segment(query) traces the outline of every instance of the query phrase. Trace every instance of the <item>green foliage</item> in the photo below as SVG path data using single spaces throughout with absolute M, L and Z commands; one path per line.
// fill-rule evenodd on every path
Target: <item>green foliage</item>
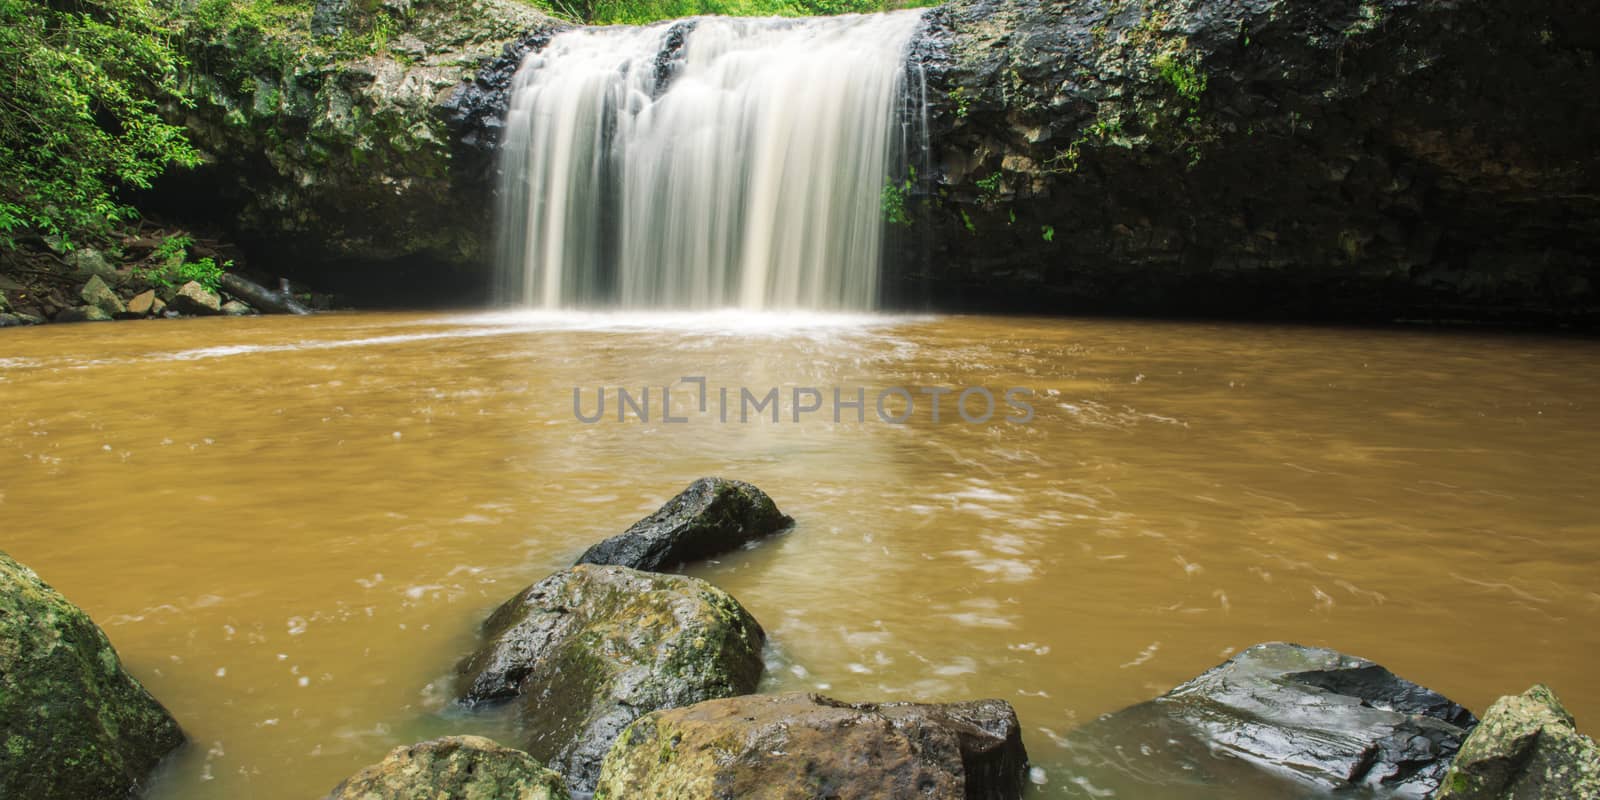
M 152 258 L 162 264 L 168 264 L 180 261 L 187 255 L 187 250 L 193 243 L 192 237 L 182 234 L 165 238 L 152 253 Z
M 950 91 L 948 95 L 955 108 L 955 115 L 958 120 L 966 118 L 970 111 L 970 97 L 966 94 L 965 87 L 957 87 Z
M 998 171 L 985 178 L 979 179 L 974 182 L 981 192 L 981 198 L 985 204 L 992 204 L 998 200 L 1000 194 L 1003 177 L 1002 173 Z
M 1207 88 L 1207 77 L 1199 72 L 1195 65 L 1181 58 L 1179 54 L 1170 51 L 1158 54 L 1152 61 L 1162 79 L 1172 86 L 1178 96 L 1186 100 L 1192 106 L 1197 106 L 1201 96 Z
M 961 209 L 960 214 L 965 228 L 969 234 L 976 235 L 977 231 L 976 226 L 965 209 Z
M 156 112 L 162 102 L 183 102 L 175 79 L 182 60 L 170 42 L 170 33 L 147 0 L 0 0 L 0 151 L 0 248 L 13 247 L 15 235 L 27 230 L 58 238 L 66 245 L 106 235 L 114 225 L 137 215 L 125 200 L 125 191 L 146 188 L 170 164 L 193 166 L 200 160 L 179 127 L 165 123 Z
M 1049 224 L 1041 226 L 1041 232 L 1042 238 L 1046 243 L 1052 243 L 1055 235 L 1055 229 Z
M 897 183 L 891 180 L 884 186 L 881 196 L 881 205 L 886 223 L 908 226 L 912 225 L 913 221 L 907 207 L 907 198 L 911 191 L 916 177 L 916 170 L 912 166 L 905 181 Z
M 224 272 L 234 266 L 231 260 L 218 265 L 213 257 L 208 256 L 195 261 L 188 260 L 188 249 L 193 245 L 193 238 L 180 234 L 165 238 L 151 254 L 150 259 L 156 266 L 134 270 L 134 277 L 154 285 L 168 288 L 193 281 L 212 291 L 217 291 Z

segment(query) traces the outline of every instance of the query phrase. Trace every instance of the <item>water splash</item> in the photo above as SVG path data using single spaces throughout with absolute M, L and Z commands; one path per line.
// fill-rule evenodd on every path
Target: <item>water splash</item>
M 500 253 L 503 301 L 539 308 L 585 307 L 864 310 L 876 305 L 884 226 L 882 200 L 887 181 L 902 178 L 902 161 L 921 113 L 909 107 L 906 54 L 920 11 L 796 20 L 703 18 L 652 26 L 583 29 L 563 33 L 524 60 L 515 80 L 501 161 Z

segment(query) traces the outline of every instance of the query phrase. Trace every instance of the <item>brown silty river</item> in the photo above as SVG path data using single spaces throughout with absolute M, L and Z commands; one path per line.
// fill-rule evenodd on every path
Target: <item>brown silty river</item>
M 193 742 L 153 789 L 153 798 L 316 798 L 394 746 L 457 731 L 517 741 L 505 721 L 449 707 L 451 673 L 489 609 L 646 514 L 702 474 L 741 478 L 764 488 L 799 524 L 785 536 L 691 570 L 739 597 L 771 635 L 764 690 L 814 690 L 847 700 L 1006 698 L 1019 710 L 1040 798 L 1081 789 L 1062 735 L 1099 715 L 1155 696 L 1255 642 L 1289 640 L 1361 654 L 1481 712 L 1494 697 L 1548 681 L 1587 729 L 1600 722 L 1593 656 L 1600 651 L 1600 372 L 1594 340 L 1457 332 L 966 317 L 355 315 L 41 327 L 0 335 L 0 545 L 80 604 L 105 628 L 131 670 L 174 712 Z M 907 424 L 832 419 L 831 403 L 793 423 L 788 393 L 797 386 L 876 392 L 888 387 L 1032 388 L 1032 421 L 966 423 L 944 398 L 941 422 L 932 422 L 925 394 Z M 783 391 L 782 421 L 719 422 L 717 388 Z M 614 387 L 654 387 L 650 422 L 616 422 Z M 607 390 L 608 419 L 587 425 L 574 418 L 572 389 Z M 680 376 L 705 376 L 713 396 L 704 415 Z M 688 423 L 660 422 L 661 385 Z M 1219 796 L 1255 796 L 1249 787 L 1224 787 Z

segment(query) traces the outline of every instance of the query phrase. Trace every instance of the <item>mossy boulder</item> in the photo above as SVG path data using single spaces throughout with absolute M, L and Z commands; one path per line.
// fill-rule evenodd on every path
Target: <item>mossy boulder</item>
M 164 757 L 185 742 L 176 720 L 128 673 L 102 630 L 82 611 L 26 567 L 0 551 L 0 797 L 33 800 L 76 800 L 126 797 L 142 787 L 148 775 Z
M 603 757 L 620 732 L 642 714 L 754 691 L 762 672 L 763 631 L 754 618 L 730 595 L 697 578 L 641 572 L 617 566 L 582 565 L 557 573 L 525 590 L 495 611 L 485 624 L 487 644 L 461 664 L 460 699 L 469 706 L 517 699 L 527 752 L 564 774 L 575 792 L 592 790 Z
M 1026 780 L 1027 757 L 1014 710 L 1003 700 L 988 700 L 940 705 L 906 703 L 850 704 L 809 693 L 736 697 L 650 714 L 638 720 L 626 731 L 606 757 L 595 794 L 595 800 L 737 798 L 744 800 L 800 800 L 807 797 L 841 800 L 1007 800 L 1021 797 Z
M 794 521 L 779 511 L 772 499 L 757 487 L 746 482 L 706 476 L 697 480 L 654 513 L 631 526 L 628 530 L 592 546 L 578 560 L 578 564 L 607 564 L 652 571 L 679 566 L 687 562 L 713 557 L 788 528 Z
M 1592 739 L 1577 732 L 1574 720 L 1548 686 L 1537 685 L 1520 695 L 1497 699 L 1462 746 L 1435 800 L 1600 800 L 1600 750 Z
M 526 753 L 503 746 L 489 739 L 473 736 L 451 736 L 397 748 L 378 763 L 364 768 L 337 786 L 327 800 L 530 800 L 569 800 L 561 775 L 546 768 Z
M 1158 698 L 1103 717 L 1069 734 L 1068 741 L 1077 766 L 1076 779 L 1121 796 L 1151 795 L 1151 785 L 1183 788 L 1177 796 L 1195 798 L 1343 796 L 1382 798 L 1423 798 L 1434 792 L 1476 720 L 1467 709 L 1368 660 L 1327 649 L 1270 642 L 1254 646 Z

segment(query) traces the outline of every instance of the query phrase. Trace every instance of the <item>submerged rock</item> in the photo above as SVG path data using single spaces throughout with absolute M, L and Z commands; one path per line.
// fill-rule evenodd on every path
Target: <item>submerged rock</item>
M 1462 746 L 1435 800 L 1600 800 L 1600 750 L 1592 739 L 1577 732 L 1574 720 L 1549 688 L 1538 684 L 1521 695 L 1502 697 L 1494 703 Z
M 190 281 L 177 288 L 169 306 L 178 313 L 194 315 L 218 315 L 222 313 L 222 302 L 219 295 L 194 281 Z
M 82 611 L 27 568 L 0 551 L 0 797 L 34 800 L 74 800 L 125 797 L 141 787 L 154 766 L 185 741 L 182 731 L 167 711 L 126 670 L 102 630 Z
M 626 531 L 594 545 L 579 558 L 578 564 L 607 564 L 652 571 L 718 555 L 735 549 L 747 543 L 788 528 L 794 521 L 779 511 L 770 497 L 750 483 L 713 477 L 700 478 L 651 515 L 637 522 Z
M 569 800 L 560 775 L 546 768 L 526 753 L 502 746 L 489 739 L 473 736 L 451 736 L 397 748 L 378 763 L 364 768 L 336 787 L 327 800 L 509 800 Z
M 1326 649 L 1273 642 L 1255 646 L 1154 700 L 1108 715 L 1069 735 L 1075 765 L 1086 785 L 1139 797 L 1235 797 L 1248 785 L 1269 796 L 1321 796 L 1337 793 L 1361 793 L 1365 797 L 1422 798 L 1435 791 L 1475 720 L 1470 712 L 1441 695 L 1403 679 L 1372 662 Z
M 501 606 L 484 624 L 488 643 L 461 665 L 460 700 L 471 705 L 520 697 L 520 718 L 528 733 L 525 750 L 564 774 L 575 791 L 592 789 L 605 753 L 622 730 L 641 714 L 754 691 L 761 674 L 764 633 L 754 618 L 730 595 L 699 579 L 642 572 L 620 567 L 583 565 L 549 576 Z
M 629 798 L 825 798 L 871 800 L 930 798 L 937 800 L 1007 800 L 1021 797 L 1027 773 L 1027 758 L 1014 709 L 1001 699 L 939 705 L 910 704 L 849 704 L 811 694 L 744 696 L 646 715 L 630 727 L 606 757 L 595 795 L 596 800 L 625 800 Z

